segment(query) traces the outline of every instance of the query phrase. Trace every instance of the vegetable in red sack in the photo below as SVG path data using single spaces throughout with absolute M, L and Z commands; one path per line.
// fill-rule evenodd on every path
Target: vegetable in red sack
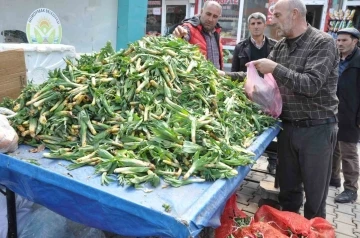
M 310 224 L 308 220 L 304 217 L 296 213 L 284 211 L 280 211 L 276 209 L 266 205 L 260 207 L 253 217 L 256 222 L 260 221 L 265 222 L 270 222 L 271 225 L 279 230 L 284 234 L 289 235 L 288 231 L 290 231 L 294 234 L 305 236 L 308 236 L 310 233 Z
M 236 198 L 236 193 L 234 193 L 228 200 L 226 204 L 220 220 L 221 224 L 221 226 L 216 229 L 215 232 L 215 237 L 218 238 L 223 238 L 227 237 L 233 233 L 234 229 L 234 219 L 237 218 L 245 218 L 248 216 L 238 208 Z
M 332 225 L 326 220 L 320 217 L 315 217 L 309 221 L 311 226 L 311 229 L 310 234 L 308 238 L 335 238 L 335 231 Z
M 281 114 L 282 110 L 282 100 L 280 92 L 276 82 L 271 73 L 265 74 L 263 78 L 259 75 L 253 63 L 251 61 L 247 68 L 247 78 L 245 84 L 245 91 L 250 100 L 258 104 L 264 112 L 276 118 Z
M 266 238 L 288 238 L 288 236 L 283 234 L 275 228 L 267 223 L 263 222 L 254 222 L 250 224 L 250 226 L 244 228 L 240 228 L 231 235 L 235 238 L 245 238 L 243 237 L 252 238 L 257 238 L 261 237 Z
M 284 211 L 280 211 L 276 209 L 266 205 L 264 205 L 255 213 L 254 218 L 254 222 L 266 222 L 284 234 L 289 236 L 294 235 L 291 237 L 298 237 L 302 236 L 310 238 L 331 238 L 335 237 L 335 233 L 334 229 L 329 222 L 322 218 L 318 217 L 314 218 L 309 221 L 304 217 L 296 213 Z

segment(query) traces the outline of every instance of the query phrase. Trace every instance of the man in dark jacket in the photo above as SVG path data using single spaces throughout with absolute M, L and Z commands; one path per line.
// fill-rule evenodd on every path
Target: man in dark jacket
M 264 33 L 266 25 L 266 16 L 260 12 L 256 12 L 251 14 L 248 18 L 248 28 L 250 32 L 250 37 L 238 43 L 235 48 L 232 61 L 232 65 L 231 72 L 223 72 L 219 71 L 220 74 L 229 76 L 235 80 L 239 80 L 243 81 L 246 76 L 247 67 L 245 65 L 246 63 L 263 58 L 267 58 L 276 43 L 276 41 L 272 39 L 265 36 Z
M 357 46 L 360 36 L 360 32 L 354 28 L 345 28 L 338 31 L 337 45 L 341 59 L 339 65 L 339 77 L 337 91 L 337 95 L 339 99 L 338 120 L 338 124 L 339 128 L 336 147 L 333 157 L 333 161 L 332 174 L 330 182 L 330 186 L 341 187 L 340 170 L 340 162 L 342 162 L 342 169 L 344 177 L 344 191 L 335 198 L 335 202 L 342 203 L 347 203 L 356 201 L 357 197 L 359 170 L 359 159 L 357 151 L 357 143 L 360 138 L 360 54 L 360 50 Z
M 250 32 L 250 37 L 242 41 L 236 45 L 233 56 L 231 72 L 218 71 L 220 75 L 226 75 L 230 76 L 234 80 L 238 80 L 243 81 L 246 76 L 247 66 L 246 68 L 245 64 L 251 61 L 256 60 L 263 58 L 267 58 L 276 43 L 276 41 L 272 39 L 265 36 L 264 32 L 266 25 L 266 16 L 260 12 L 256 12 L 251 14 L 248 18 L 248 28 Z M 276 156 L 269 153 L 268 156 L 268 164 L 267 169 L 269 173 L 275 173 L 276 169 Z

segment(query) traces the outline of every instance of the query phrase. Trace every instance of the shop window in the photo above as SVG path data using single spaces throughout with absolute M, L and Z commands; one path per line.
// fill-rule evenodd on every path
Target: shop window
M 340 0 L 331 0 L 333 1 L 329 1 L 329 8 L 332 9 L 339 9 L 340 7 Z
M 146 28 L 146 34 L 149 35 L 161 35 L 161 12 L 162 0 L 157 0 L 155 1 L 148 1 L 147 17 Z
M 358 6 L 348 6 L 344 13 L 343 9 L 337 10 L 330 9 L 329 15 L 328 28 L 327 32 L 335 38 L 337 37 L 337 31 L 341 30 L 343 28 L 352 27 L 356 28 L 360 31 L 360 7 Z
M 306 6 L 307 10 L 306 19 L 309 24 L 314 27 L 318 29 L 320 29 L 321 24 L 321 20 L 323 7 L 322 5 L 308 5 Z
M 230 0 L 226 1 L 222 0 L 218 0 L 216 1 L 222 5 L 222 15 L 220 19 L 219 20 L 219 24 L 221 25 L 222 29 L 221 36 L 223 45 L 230 46 L 235 46 L 237 42 L 237 34 L 239 18 L 239 8 L 240 0 Z M 203 0 L 203 5 L 205 1 L 207 0 Z
M 360 31 L 360 6 L 349 6 L 348 9 L 355 12 L 354 13 L 352 20 L 353 27 L 354 27 Z M 351 26 L 351 23 L 349 23 L 347 24 Z M 351 15 L 350 18 L 352 17 Z
M 176 27 L 179 24 L 186 18 L 187 6 L 185 5 L 180 5 L 182 4 L 178 5 L 166 5 L 166 35 L 172 33 L 172 32 Z
M 247 20 L 250 15 L 255 12 L 260 12 L 266 15 L 268 14 L 268 8 L 267 8 L 269 0 L 244 0 L 244 9 L 242 23 L 240 38 L 243 39 L 249 37 L 248 23 Z

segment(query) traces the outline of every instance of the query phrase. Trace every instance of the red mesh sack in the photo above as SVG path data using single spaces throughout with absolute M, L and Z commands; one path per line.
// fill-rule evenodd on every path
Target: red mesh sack
M 228 200 L 225 206 L 224 210 L 220 219 L 221 225 L 221 226 L 216 229 L 215 230 L 215 237 L 218 238 L 225 238 L 232 234 L 232 233 L 234 229 L 234 219 L 235 217 L 244 218 L 248 216 L 238 208 L 236 200 L 236 193 L 234 193 Z
M 237 229 L 232 235 L 236 238 L 244 238 L 242 237 L 253 238 L 263 237 L 268 238 L 288 238 L 288 236 L 283 234 L 275 228 L 267 223 L 263 222 L 252 222 L 249 227 L 242 228 Z
M 310 235 L 310 228 L 311 228 L 309 220 L 300 215 L 296 213 L 284 211 L 280 211 L 267 205 L 262 205 L 259 209 L 254 216 L 254 222 L 260 222 L 258 221 L 267 222 L 275 228 L 282 232 L 283 234 L 288 235 L 290 230 L 293 234 L 305 236 L 306 237 Z
M 309 221 L 311 228 L 310 234 L 308 238 L 335 238 L 335 231 L 332 225 L 326 220 L 320 217 L 315 217 L 317 218 L 314 218 Z

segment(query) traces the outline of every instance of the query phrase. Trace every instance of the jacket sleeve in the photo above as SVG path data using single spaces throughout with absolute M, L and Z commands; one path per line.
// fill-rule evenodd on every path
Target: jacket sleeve
M 231 72 L 238 72 L 240 69 L 240 61 L 238 55 L 239 57 L 240 49 L 240 45 L 237 45 L 235 48 L 232 60 L 232 63 Z
M 246 72 L 238 71 L 240 72 L 225 72 L 226 77 L 227 76 L 230 76 L 232 80 L 244 81 L 244 80 L 246 76 Z
M 179 25 L 186 29 L 187 31 L 187 35 L 183 37 L 184 40 L 189 41 L 190 41 L 191 37 L 191 33 L 190 28 L 187 24 L 188 23 L 183 23 L 185 24 Z M 175 27 L 174 31 L 176 29 Z
M 356 123 L 359 128 L 360 126 L 360 103 L 357 111 L 356 122 Z M 360 69 L 358 69 L 358 75 L 357 73 L 358 77 L 357 80 L 358 90 L 360 90 L 360 86 L 359 88 L 360 82 Z

